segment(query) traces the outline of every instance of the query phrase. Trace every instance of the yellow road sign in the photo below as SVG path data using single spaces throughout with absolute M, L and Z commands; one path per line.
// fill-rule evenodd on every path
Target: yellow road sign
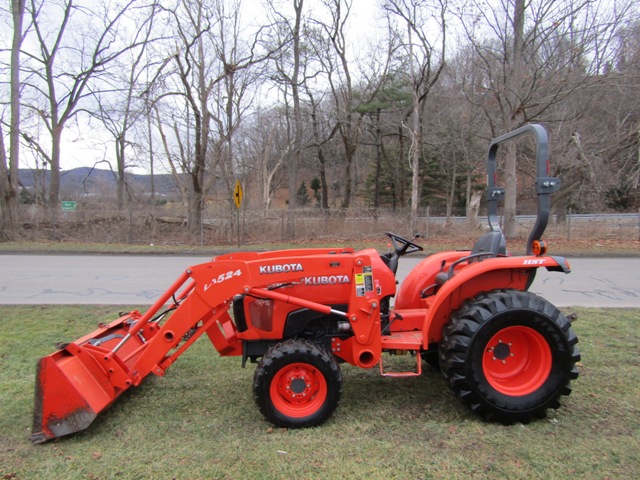
M 236 180 L 233 197 L 234 203 L 239 210 L 242 204 L 243 197 L 243 193 L 241 185 L 239 181 L 240 180 Z

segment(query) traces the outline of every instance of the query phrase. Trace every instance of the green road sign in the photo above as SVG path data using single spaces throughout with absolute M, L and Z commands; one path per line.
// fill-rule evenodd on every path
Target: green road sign
M 62 200 L 61 205 L 63 211 L 74 211 L 76 210 L 78 205 L 76 201 L 63 201 Z

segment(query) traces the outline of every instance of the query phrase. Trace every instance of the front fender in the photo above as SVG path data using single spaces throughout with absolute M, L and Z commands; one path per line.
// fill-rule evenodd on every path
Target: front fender
M 403 281 L 398 291 L 394 303 L 396 309 L 407 309 L 424 308 L 424 304 L 421 298 L 421 291 L 435 284 L 435 277 L 439 272 L 448 270 L 450 264 L 465 256 L 469 255 L 470 251 L 447 251 L 433 254 L 424 259 L 414 268 L 410 272 Z

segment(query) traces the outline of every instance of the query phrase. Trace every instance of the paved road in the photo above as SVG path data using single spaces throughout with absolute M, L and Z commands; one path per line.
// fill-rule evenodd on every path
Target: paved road
M 189 266 L 208 261 L 206 257 L 94 256 L 0 255 L 0 304 L 85 304 L 150 305 Z M 568 275 L 540 270 L 531 290 L 543 296 L 557 306 L 628 307 L 640 308 L 640 258 L 592 259 L 570 259 L 573 272 Z M 401 262 L 399 274 L 401 280 L 420 259 L 408 257 Z

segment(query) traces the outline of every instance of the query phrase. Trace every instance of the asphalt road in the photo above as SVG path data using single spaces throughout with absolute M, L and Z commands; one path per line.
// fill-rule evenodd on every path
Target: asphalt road
M 138 256 L 95 256 L 81 255 L 75 256 L 45 255 L 0 255 L 0 304 L 106 304 L 132 306 L 152 304 L 187 267 L 210 260 L 206 257 Z M 559 307 L 576 306 L 605 307 L 640 307 L 640 258 L 590 259 L 570 259 L 572 273 L 567 275 L 540 269 L 531 290 Z M 421 259 L 408 257 L 401 261 L 398 277 L 400 281 Z

